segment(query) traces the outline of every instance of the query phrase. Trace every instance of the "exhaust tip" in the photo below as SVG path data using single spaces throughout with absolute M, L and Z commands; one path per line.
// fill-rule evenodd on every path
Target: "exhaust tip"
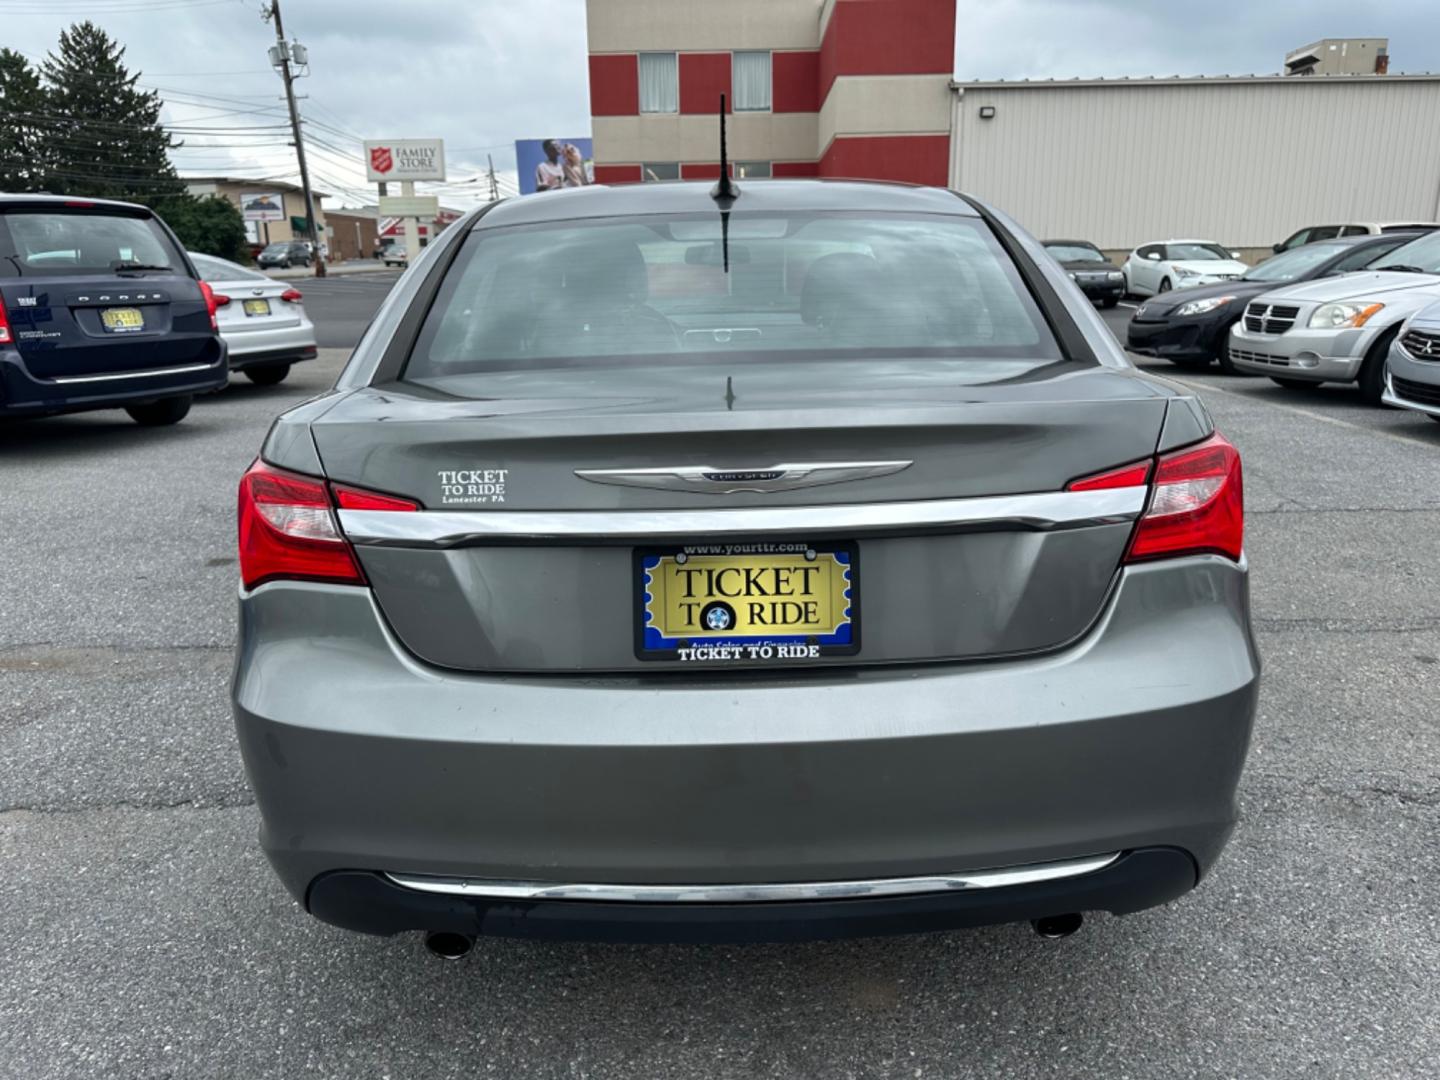
M 446 960 L 458 960 L 464 957 L 472 948 L 474 941 L 472 937 L 459 933 L 440 931 L 426 932 L 424 943 L 427 950 L 434 955 Z
M 1067 913 L 1032 920 L 1032 926 L 1037 934 L 1041 937 L 1048 940 L 1056 940 L 1070 936 L 1080 929 L 1083 923 L 1083 913 Z

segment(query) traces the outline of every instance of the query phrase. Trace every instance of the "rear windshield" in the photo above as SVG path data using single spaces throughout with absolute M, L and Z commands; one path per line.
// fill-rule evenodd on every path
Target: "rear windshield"
M 83 211 L 15 209 L 0 212 L 0 277 L 29 277 L 62 274 L 105 274 L 136 265 L 173 268 L 179 273 L 189 277 L 183 258 L 161 226 L 153 218 Z
M 243 280 L 270 281 L 266 276 L 226 260 L 191 252 L 190 258 L 202 280 L 209 282 Z
M 986 225 L 978 219 L 936 215 L 746 214 L 736 211 L 722 235 L 721 215 L 650 216 L 477 229 L 465 240 L 422 327 L 403 377 L 411 381 L 484 371 L 677 358 L 686 363 L 887 357 L 1010 360 L 1019 372 L 1063 359 L 1054 338 L 1016 270 Z
M 1046 243 L 1046 248 L 1055 259 L 1060 262 L 1091 262 L 1102 263 L 1106 261 L 1104 256 L 1099 250 L 1087 245 L 1074 244 Z
M 1170 260 L 1177 261 L 1207 261 L 1230 260 L 1232 257 L 1228 250 L 1213 244 L 1192 242 L 1167 245 L 1167 255 Z

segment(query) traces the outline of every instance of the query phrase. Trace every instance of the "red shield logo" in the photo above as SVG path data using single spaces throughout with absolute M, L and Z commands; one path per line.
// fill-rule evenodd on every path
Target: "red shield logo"
M 370 162 L 372 171 L 383 174 L 390 172 L 393 167 L 393 159 L 391 149 L 387 147 L 371 147 L 370 152 Z

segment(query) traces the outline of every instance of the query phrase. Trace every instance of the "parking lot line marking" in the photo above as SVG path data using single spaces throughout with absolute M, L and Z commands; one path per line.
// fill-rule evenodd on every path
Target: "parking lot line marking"
M 1140 305 L 1122 301 L 1118 302 L 1117 306 L 1133 310 L 1137 310 Z
M 1397 441 L 1424 447 L 1433 451 L 1438 446 L 1435 441 L 1357 423 L 1298 406 L 1279 403 L 1265 398 L 1207 384 L 1197 384 L 1189 381 L 1168 376 L 1171 380 L 1201 392 L 1206 391 L 1233 396 L 1304 416 L 1333 425 L 1382 436 Z

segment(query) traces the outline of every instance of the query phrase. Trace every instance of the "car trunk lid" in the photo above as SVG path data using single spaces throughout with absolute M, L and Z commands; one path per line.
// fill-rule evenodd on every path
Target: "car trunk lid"
M 1034 652 L 1072 641 L 1097 618 L 1124 553 L 1144 492 L 1064 494 L 1067 481 L 1154 454 L 1166 412 L 1166 392 L 1134 373 L 1062 363 L 1013 380 L 973 362 L 877 362 L 814 364 L 804 378 L 761 365 L 739 365 L 727 374 L 677 365 L 487 375 L 480 386 L 388 384 L 351 393 L 312 426 L 316 446 L 330 480 L 411 498 L 424 507 L 418 516 L 390 515 L 400 534 L 375 536 L 376 514 L 340 512 L 379 603 L 399 637 L 421 658 L 447 667 L 492 671 L 654 671 L 677 667 L 675 650 L 646 648 L 657 601 L 647 590 L 657 570 L 684 584 L 676 559 L 763 558 L 729 580 L 757 586 L 772 615 L 786 580 L 807 577 L 784 560 L 804 557 L 827 568 L 850 638 L 800 635 L 804 648 L 784 662 L 804 665 L 962 659 Z M 744 666 L 777 662 L 742 652 L 722 660 Z M 697 607 L 667 617 L 704 618 Z M 690 644 L 725 641 L 713 632 Z

